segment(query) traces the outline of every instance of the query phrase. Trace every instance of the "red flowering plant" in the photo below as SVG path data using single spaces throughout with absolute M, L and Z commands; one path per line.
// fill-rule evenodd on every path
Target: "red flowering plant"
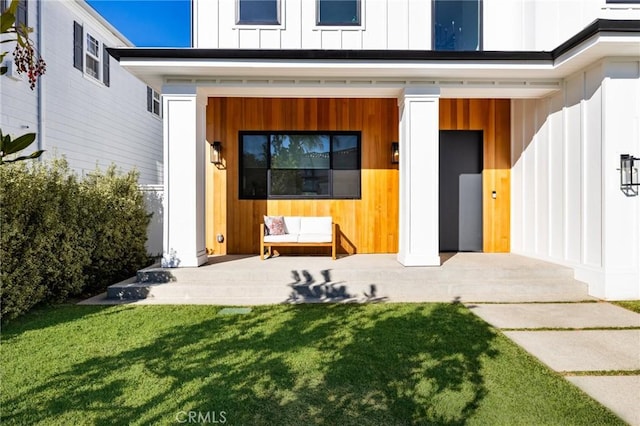
M 28 35 L 34 30 L 22 24 L 16 24 L 16 14 L 20 0 L 12 0 L 8 8 L 0 14 L 0 31 L 2 35 L 1 43 L 15 42 L 15 48 L 13 53 L 15 66 L 18 72 L 26 74 L 32 91 L 34 89 L 38 78 L 46 72 L 46 64 L 37 51 Z M 12 158 L 7 157 L 26 148 L 34 142 L 36 137 L 36 133 L 30 133 L 14 138 L 5 134 L 0 130 L 0 164 L 36 158 L 40 156 L 44 151 L 36 151 L 29 155 Z M 0 68 L 0 75 L 5 75 L 9 68 L 3 64 Z M 8 52 L 0 52 L 0 62 L 3 61 Z

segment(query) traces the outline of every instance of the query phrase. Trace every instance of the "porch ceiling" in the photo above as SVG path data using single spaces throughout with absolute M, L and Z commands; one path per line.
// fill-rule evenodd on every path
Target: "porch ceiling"
M 598 20 L 551 52 L 486 52 L 384 51 L 263 50 L 221 49 L 137 49 L 125 48 L 111 49 L 111 53 L 122 65 L 148 84 L 158 89 L 167 84 L 196 84 L 200 93 L 212 96 L 365 97 L 397 97 L 405 87 L 419 85 L 440 87 L 442 97 L 535 98 L 544 96 L 559 89 L 563 79 L 605 58 L 640 57 L 640 21 L 610 21 Z

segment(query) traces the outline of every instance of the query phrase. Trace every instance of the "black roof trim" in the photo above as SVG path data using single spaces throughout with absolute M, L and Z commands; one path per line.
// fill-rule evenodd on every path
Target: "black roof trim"
M 320 60 L 381 61 L 541 61 L 551 61 L 587 40 L 591 37 L 603 32 L 628 33 L 640 33 L 640 20 L 615 20 L 597 19 L 581 31 L 551 51 L 445 51 L 423 50 L 327 50 L 305 49 L 214 49 L 192 48 L 108 48 L 109 53 L 117 60 L 124 58 L 155 59 L 219 59 L 252 60 L 256 59 L 265 60 Z
M 339 61 L 343 60 L 358 61 L 423 61 L 428 60 L 463 61 L 479 61 L 529 60 L 544 61 L 552 59 L 551 52 L 531 52 L 481 51 L 443 51 L 421 50 L 327 50 L 305 49 L 245 49 L 161 48 L 110 48 L 109 53 L 118 60 L 122 58 L 177 59 L 215 59 L 250 60 L 258 59 L 263 60 L 332 60 Z
M 589 25 L 569 39 L 555 48 L 552 52 L 553 59 L 557 58 L 590 38 L 603 32 L 614 33 L 640 33 L 640 20 L 619 20 L 597 19 Z

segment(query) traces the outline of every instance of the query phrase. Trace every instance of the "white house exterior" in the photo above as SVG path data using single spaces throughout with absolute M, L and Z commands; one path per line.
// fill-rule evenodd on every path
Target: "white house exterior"
M 0 126 L 5 134 L 19 135 L 30 132 L 37 132 L 37 148 L 47 150 L 42 157 L 64 156 L 72 169 L 81 175 L 99 167 L 103 169 L 113 163 L 123 170 L 137 169 L 140 174 L 139 182 L 146 187 L 161 191 L 163 181 L 162 124 L 159 95 L 153 111 L 153 89 L 151 89 L 151 108 L 148 108 L 148 86 L 121 66 L 105 52 L 108 47 L 132 47 L 131 43 L 83 0 L 25 1 L 27 25 L 35 30 L 30 36 L 47 65 L 46 72 L 32 92 L 25 76 L 16 73 L 10 52 L 5 58 L 5 63 L 10 65 L 10 72 L 0 78 Z M 158 224 L 150 234 L 149 250 L 156 253 L 161 251 Z M 11 52 L 13 47 L 5 43 L 2 50 Z M 150 193 L 151 200 L 156 195 L 155 191 Z
M 448 195 L 442 172 L 458 160 L 455 156 L 442 160 L 444 131 L 477 131 L 481 136 L 480 204 L 483 251 L 507 251 L 570 266 L 578 279 L 588 283 L 590 295 L 607 299 L 640 299 L 640 197 L 621 189 L 620 156 L 626 153 L 640 158 L 640 3 L 623 0 L 472 0 L 424 1 L 402 0 L 301 1 L 193 0 L 193 49 L 112 49 L 119 63 L 153 87 L 161 87 L 164 101 L 165 200 L 164 251 L 181 266 L 199 266 L 209 253 L 253 252 L 258 241 L 254 229 L 260 214 L 333 214 L 353 248 L 343 247 L 348 252 L 395 252 L 399 262 L 407 266 L 438 266 L 443 245 L 443 223 L 451 220 L 441 209 Z M 360 191 L 348 201 L 302 191 L 285 198 L 273 187 L 273 176 L 279 173 L 273 139 L 307 132 L 318 138 L 346 131 L 358 131 Z M 264 175 L 269 177 L 257 196 L 248 195 L 246 186 L 255 170 L 246 165 L 251 145 L 252 137 L 266 141 Z M 399 141 L 400 165 L 383 166 L 373 152 Z M 224 161 L 214 167 L 209 161 L 209 144 L 216 140 L 222 142 Z M 395 126 L 389 141 L 380 139 L 379 122 Z M 397 196 L 397 203 L 388 208 L 389 199 L 374 194 L 374 186 Z M 390 112 L 381 107 L 388 98 L 397 102 L 397 109 Z M 382 237 L 358 229 L 385 227 Z M 349 124 L 338 125 L 345 116 L 355 117 Z M 326 172 L 334 176 L 334 159 Z

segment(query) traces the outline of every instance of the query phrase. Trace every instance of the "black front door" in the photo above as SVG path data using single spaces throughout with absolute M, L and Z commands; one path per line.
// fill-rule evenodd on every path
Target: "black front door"
M 440 251 L 482 251 L 483 242 L 482 229 L 482 163 L 483 135 L 482 131 L 440 131 L 439 153 L 439 237 Z

